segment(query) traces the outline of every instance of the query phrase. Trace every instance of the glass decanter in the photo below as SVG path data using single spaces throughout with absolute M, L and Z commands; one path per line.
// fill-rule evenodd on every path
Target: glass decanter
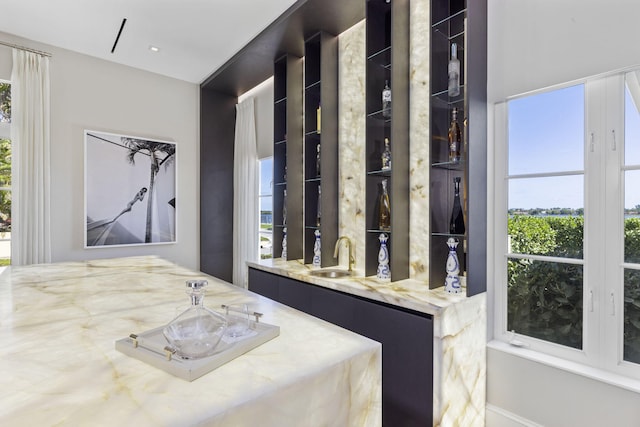
M 186 359 L 196 359 L 208 356 L 213 354 L 227 327 L 227 321 L 224 316 L 206 308 L 203 304 L 204 288 L 209 283 L 205 280 L 187 280 L 186 285 L 186 293 L 190 296 L 191 306 L 180 314 L 163 329 L 163 334 L 171 346 L 176 350 L 176 354 Z

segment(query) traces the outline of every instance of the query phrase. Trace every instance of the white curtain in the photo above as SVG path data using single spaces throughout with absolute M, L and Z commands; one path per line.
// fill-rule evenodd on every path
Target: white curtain
M 11 81 L 12 101 L 12 120 L 11 129 L 12 151 L 12 217 L 11 260 L 12 266 L 51 262 L 50 232 L 50 130 L 50 102 L 49 57 L 18 49 L 13 49 L 13 65 Z
M 247 261 L 256 261 L 258 253 L 258 240 L 259 223 L 258 200 L 258 172 L 259 164 L 257 150 L 254 102 L 254 98 L 249 98 L 236 105 L 236 116 L 234 158 L 234 211 L 233 234 L 234 238 L 233 245 L 233 284 L 247 289 L 248 275 Z

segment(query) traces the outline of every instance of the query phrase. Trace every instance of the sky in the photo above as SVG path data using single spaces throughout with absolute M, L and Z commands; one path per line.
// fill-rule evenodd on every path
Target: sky
M 574 171 L 584 169 L 585 124 L 584 119 L 584 85 L 580 84 L 566 88 L 516 99 L 509 102 L 509 175 Z M 515 179 L 510 180 L 509 189 L 509 208 L 584 208 L 583 174 L 570 176 Z M 625 100 L 625 128 L 626 150 L 625 156 L 627 164 L 640 164 L 640 116 L 627 90 Z M 633 189 L 640 188 L 640 172 L 627 172 L 626 180 L 627 196 L 625 202 L 627 208 L 640 204 L 640 194 L 636 195 Z

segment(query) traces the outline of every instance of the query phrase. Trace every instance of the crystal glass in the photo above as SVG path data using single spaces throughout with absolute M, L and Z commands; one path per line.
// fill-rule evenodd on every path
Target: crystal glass
M 187 280 L 186 285 L 187 289 L 186 293 L 190 296 L 191 306 L 180 314 L 163 329 L 163 334 L 172 347 L 176 349 L 176 354 L 186 359 L 196 359 L 208 356 L 213 354 L 227 327 L 227 321 L 224 316 L 203 306 L 204 287 L 209 283 L 205 280 Z
M 227 319 L 228 319 L 228 326 L 224 335 L 234 338 L 242 337 L 252 333 L 251 322 L 251 316 L 249 308 L 247 304 L 243 304 L 239 306 L 225 306 Z M 230 315 L 230 311 L 233 312 L 240 314 L 235 316 Z

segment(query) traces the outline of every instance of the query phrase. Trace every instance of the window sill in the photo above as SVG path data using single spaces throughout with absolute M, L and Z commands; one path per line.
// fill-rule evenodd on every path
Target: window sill
M 516 356 L 554 368 L 595 380 L 633 392 L 640 393 L 640 380 L 630 378 L 625 376 L 564 359 L 521 347 L 517 347 L 501 341 L 493 340 L 486 344 L 488 348 L 498 351 Z

